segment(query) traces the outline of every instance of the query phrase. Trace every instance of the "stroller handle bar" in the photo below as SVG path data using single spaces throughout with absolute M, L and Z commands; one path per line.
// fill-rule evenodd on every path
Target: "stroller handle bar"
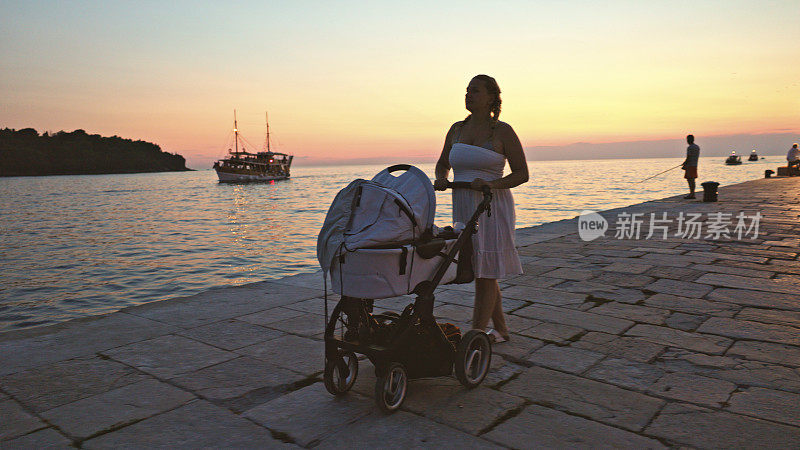
M 445 189 L 449 188 L 450 189 L 467 189 L 476 190 L 487 194 L 491 193 L 491 188 L 485 185 L 480 189 L 476 189 L 472 187 L 471 182 L 461 181 L 455 182 L 457 181 L 450 182 L 449 180 Z
M 479 218 L 484 212 L 491 218 L 491 205 L 493 194 L 489 186 L 484 186 L 480 189 L 473 189 L 470 182 L 448 182 L 445 189 L 449 188 L 454 189 L 472 189 L 483 193 L 483 198 L 466 224 L 465 231 L 459 235 L 457 242 L 450 250 L 445 261 L 441 264 L 431 280 L 420 283 L 423 286 L 418 286 L 417 294 L 421 297 L 426 298 L 433 296 L 433 291 L 442 279 L 449 264 L 455 260 L 457 254 L 473 234 L 477 233 L 477 226 Z

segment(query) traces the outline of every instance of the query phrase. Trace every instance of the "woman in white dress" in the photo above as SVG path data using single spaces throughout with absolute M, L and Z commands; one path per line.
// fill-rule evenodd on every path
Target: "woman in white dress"
M 514 244 L 515 222 L 514 199 L 509 189 L 526 182 L 529 177 L 526 159 L 519 139 L 511 126 L 498 120 L 501 108 L 500 88 L 494 78 L 486 75 L 478 75 L 469 82 L 465 97 L 466 109 L 471 113 L 465 120 L 454 123 L 447 133 L 442 153 L 436 165 L 434 186 L 438 190 L 445 190 L 450 168 L 454 170 L 454 181 L 469 181 L 474 189 L 489 186 L 493 193 L 490 216 L 483 214 L 479 220 L 478 232 L 473 237 L 473 266 L 475 274 L 475 304 L 473 314 L 473 327 L 486 331 L 496 343 L 509 340 L 509 333 L 502 310 L 501 295 L 497 280 L 522 274 L 522 267 Z M 482 198 L 482 194 L 475 190 L 453 189 L 453 221 L 466 223 Z M 503 176 L 503 170 L 507 159 L 511 170 L 510 174 Z M 486 329 L 491 318 L 495 329 Z

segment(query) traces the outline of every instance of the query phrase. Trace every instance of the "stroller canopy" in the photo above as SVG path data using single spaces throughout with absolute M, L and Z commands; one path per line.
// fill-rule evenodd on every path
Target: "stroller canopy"
M 383 170 L 370 180 L 356 179 L 338 193 L 330 207 L 318 237 L 317 248 L 317 256 L 323 271 L 327 273 L 333 258 L 342 251 L 353 251 L 357 249 L 385 245 L 409 243 L 420 239 L 423 235 L 431 233 L 435 212 L 435 195 L 430 179 L 418 168 L 408 165 L 396 165 Z M 398 177 L 393 174 L 399 171 L 404 171 Z

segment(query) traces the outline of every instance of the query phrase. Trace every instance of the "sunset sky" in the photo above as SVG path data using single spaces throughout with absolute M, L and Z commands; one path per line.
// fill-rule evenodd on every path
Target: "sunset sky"
M 340 159 L 385 157 L 424 158 L 438 155 L 449 124 L 466 116 L 462 98 L 469 79 L 480 72 L 495 76 L 504 92 L 501 119 L 513 125 L 525 147 L 675 138 L 692 132 L 700 136 L 800 132 L 800 1 L 458 1 L 271 2 L 121 1 L 5 1 L 0 16 L 0 127 L 73 130 L 147 140 L 186 157 L 190 167 L 208 168 L 212 160 L 224 154 L 235 107 L 243 135 L 254 144 L 263 144 L 265 110 L 279 151 L 292 153 L 306 163 Z

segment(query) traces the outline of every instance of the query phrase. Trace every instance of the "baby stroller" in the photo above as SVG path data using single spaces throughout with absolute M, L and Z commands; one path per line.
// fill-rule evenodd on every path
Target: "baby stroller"
M 492 352 L 489 338 L 482 330 L 470 330 L 462 336 L 460 329 L 452 324 L 438 324 L 433 316 L 434 290 L 441 283 L 469 283 L 474 279 L 471 264 L 472 236 L 477 230 L 478 217 L 486 211 L 489 215 L 492 193 L 488 187 L 483 190 L 483 198 L 463 230 L 434 227 L 435 195 L 429 179 L 421 170 L 413 166 L 402 164 L 384 169 L 371 180 L 356 180 L 339 192 L 329 210 L 318 240 L 317 251 L 326 281 L 325 311 L 326 325 L 324 336 L 325 348 L 324 385 L 332 395 L 342 395 L 352 388 L 358 373 L 358 354 L 363 354 L 374 364 L 376 372 L 375 401 L 384 412 L 396 411 L 405 400 L 408 380 L 427 377 L 449 376 L 455 371 L 456 378 L 467 388 L 477 387 L 488 373 Z M 374 300 L 398 296 L 413 293 L 416 300 L 399 312 L 373 313 Z M 329 317 L 327 301 L 327 277 L 329 273 L 334 291 L 341 296 Z M 449 188 L 470 188 L 470 183 L 449 183 Z M 402 171 L 400 177 L 392 174 Z

